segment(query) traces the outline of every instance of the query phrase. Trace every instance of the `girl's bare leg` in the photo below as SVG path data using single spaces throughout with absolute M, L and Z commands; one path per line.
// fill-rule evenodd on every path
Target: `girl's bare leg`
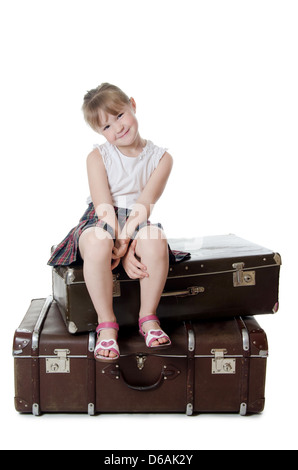
M 144 317 L 151 314 L 156 314 L 156 310 L 158 306 L 163 289 L 167 278 L 169 266 L 169 258 L 167 241 L 164 234 L 159 228 L 153 226 L 149 226 L 141 229 L 137 237 L 136 253 L 142 264 L 146 265 L 148 276 L 140 280 L 141 297 L 140 318 Z M 150 321 L 143 324 L 143 330 L 146 334 L 150 329 L 159 329 L 160 327 L 157 322 Z M 165 337 L 153 342 L 153 346 L 167 342 Z
M 113 299 L 112 295 L 113 289 L 113 280 L 111 266 L 112 249 L 114 245 L 113 240 L 107 237 L 105 231 L 100 228 L 88 228 L 81 235 L 79 241 L 79 247 L 81 255 L 84 261 L 83 268 L 84 279 L 90 296 L 98 316 L 98 322 L 116 322 L 116 318 L 113 309 Z M 118 333 L 113 329 L 105 329 L 100 332 L 100 340 L 109 339 L 116 339 Z M 114 352 L 107 350 L 99 350 L 97 354 L 107 357 L 115 357 Z

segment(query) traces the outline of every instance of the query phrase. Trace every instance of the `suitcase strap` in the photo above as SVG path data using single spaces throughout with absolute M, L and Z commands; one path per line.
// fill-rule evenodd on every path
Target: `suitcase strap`
M 185 322 L 185 326 L 187 335 L 188 343 L 187 371 L 187 378 L 186 401 L 187 399 L 186 408 L 186 414 L 190 417 L 193 413 L 194 409 L 194 394 L 195 372 L 195 342 L 196 344 L 195 334 L 191 322 Z

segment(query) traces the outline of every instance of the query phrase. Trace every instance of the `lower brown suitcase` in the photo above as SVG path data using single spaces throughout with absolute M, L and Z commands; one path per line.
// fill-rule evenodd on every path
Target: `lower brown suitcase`
M 94 332 L 72 335 L 67 331 L 56 302 L 51 297 L 33 300 L 20 326 L 15 333 L 13 347 L 15 367 L 15 406 L 17 411 L 31 413 L 37 415 L 48 412 L 85 412 L 91 415 L 107 412 L 184 412 L 188 415 L 201 412 L 237 412 L 243 415 L 261 412 L 264 407 L 264 398 L 266 367 L 268 348 L 266 336 L 254 317 L 239 317 L 218 321 L 184 322 L 180 324 L 162 324 L 171 337 L 172 346 L 157 350 L 146 348 L 143 338 L 133 329 L 122 328 L 119 335 L 120 357 L 116 364 L 95 362 L 93 355 L 95 340 Z

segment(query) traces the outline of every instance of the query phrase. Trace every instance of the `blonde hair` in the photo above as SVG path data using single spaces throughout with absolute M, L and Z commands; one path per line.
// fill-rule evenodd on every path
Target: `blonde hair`
M 99 109 L 109 114 L 116 115 L 120 112 L 124 105 L 130 104 L 130 99 L 121 89 L 114 85 L 108 83 L 104 83 L 97 87 L 87 92 L 85 96 L 82 108 L 86 122 L 89 124 L 92 129 L 98 132 L 102 124 L 99 118 Z

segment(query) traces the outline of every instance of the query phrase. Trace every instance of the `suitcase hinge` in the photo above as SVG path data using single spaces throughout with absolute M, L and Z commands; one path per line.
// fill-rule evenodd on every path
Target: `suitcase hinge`
M 236 370 L 236 359 L 228 358 L 227 358 L 223 356 L 227 353 L 227 349 L 212 349 L 211 352 L 215 357 L 212 360 L 212 374 L 235 374 Z
M 238 262 L 240 263 L 235 263 L 231 266 L 237 271 L 233 273 L 233 283 L 234 287 L 253 286 L 256 284 L 255 277 L 255 271 L 243 271 L 245 264 L 244 262 Z
M 57 355 L 57 357 L 54 357 L 46 358 L 46 373 L 70 373 L 70 359 L 66 356 L 71 352 L 67 349 L 55 349 L 53 353 Z

